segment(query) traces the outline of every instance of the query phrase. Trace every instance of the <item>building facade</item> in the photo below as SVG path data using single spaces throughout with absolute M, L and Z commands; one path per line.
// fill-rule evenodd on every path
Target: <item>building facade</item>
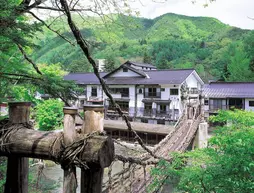
M 249 110 L 254 111 L 254 82 L 212 82 L 204 86 L 203 90 L 204 100 L 205 116 L 207 119 L 210 115 L 217 114 L 218 110 L 222 110 L 239 109 Z
M 159 124 L 168 124 L 177 120 L 182 113 L 184 106 L 184 99 L 198 100 L 202 87 L 204 83 L 194 69 L 168 70 L 158 70 L 153 65 L 149 64 L 139 63 L 127 61 L 118 68 L 108 73 L 101 72 L 100 75 L 105 81 L 113 97 L 121 108 L 123 112 L 127 114 L 131 120 L 148 123 Z M 71 73 L 64 78 L 67 80 L 73 80 L 83 88 L 84 92 L 80 94 L 77 105 L 81 107 L 85 104 L 104 104 L 106 111 L 106 117 L 110 119 L 118 119 L 118 115 L 115 111 L 107 97 L 103 91 L 99 81 L 93 73 Z

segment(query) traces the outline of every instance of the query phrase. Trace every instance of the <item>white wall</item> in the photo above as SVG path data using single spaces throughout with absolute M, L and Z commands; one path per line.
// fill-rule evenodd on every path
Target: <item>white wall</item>
M 138 77 L 142 75 L 137 74 L 137 73 L 132 71 L 128 69 L 128 72 L 123 72 L 123 68 L 120 68 L 120 69 L 111 75 L 109 76 L 112 77 Z
M 197 78 L 195 77 L 193 73 L 186 79 L 187 86 L 190 88 L 196 88 L 200 89 L 201 87 L 201 85 Z
M 161 94 L 161 99 L 164 100 L 168 100 L 170 96 L 170 90 L 169 86 L 163 86 L 163 85 L 160 87 L 165 89 L 165 91 L 162 91 Z
M 249 110 L 254 111 L 254 107 L 250 106 L 249 105 L 249 101 L 254 101 L 254 98 L 250 99 L 245 99 L 245 110 Z

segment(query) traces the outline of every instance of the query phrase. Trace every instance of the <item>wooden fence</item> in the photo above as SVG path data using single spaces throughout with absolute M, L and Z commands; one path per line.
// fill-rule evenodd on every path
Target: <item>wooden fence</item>
M 84 106 L 84 116 L 85 122 L 80 130 L 75 130 L 75 117 L 77 113 L 77 109 L 68 107 L 64 107 L 64 127 L 63 131 L 43 131 L 33 130 L 33 128 L 29 123 L 30 107 L 30 103 L 26 102 L 13 102 L 9 104 L 9 120 L 2 121 L 0 124 L 0 142 L 1 140 L 0 156 L 7 156 L 8 160 L 7 169 L 5 189 L 5 193 L 28 193 L 28 158 L 33 158 L 51 160 L 61 165 L 64 173 L 63 188 L 63 193 L 72 193 L 76 192 L 77 185 L 76 174 L 76 167 L 81 167 L 81 183 L 80 185 L 82 193 L 97 193 L 102 192 L 102 188 L 103 168 L 108 167 L 114 159 L 114 144 L 110 137 L 103 135 L 103 106 Z

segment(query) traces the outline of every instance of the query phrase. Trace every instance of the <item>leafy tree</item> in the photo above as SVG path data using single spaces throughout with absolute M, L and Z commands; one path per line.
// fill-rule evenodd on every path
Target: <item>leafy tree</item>
M 228 62 L 227 69 L 229 74 L 228 78 L 225 79 L 228 81 L 250 81 L 251 79 L 251 73 L 249 63 L 250 65 L 250 61 L 246 54 L 245 54 L 243 50 L 239 49 L 236 49 L 234 55 L 230 57 L 229 64 Z
M 213 137 L 209 141 L 208 148 L 196 150 L 182 154 L 177 153 L 172 155 L 174 160 L 171 164 L 162 160 L 156 168 L 152 170 L 152 174 L 155 178 L 154 182 L 150 187 L 150 189 L 160 189 L 163 182 L 173 183 L 178 191 L 189 192 L 216 192 L 220 193 L 235 192 L 249 193 L 254 191 L 254 159 L 253 155 L 254 149 L 254 112 L 238 110 L 233 111 L 223 111 L 219 112 L 218 116 L 212 117 L 210 121 L 215 121 L 224 124 L 223 126 L 216 129 Z
M 67 71 L 74 73 L 77 72 L 91 72 L 92 68 L 90 64 L 89 63 L 86 58 L 82 58 L 82 59 L 72 61 L 71 64 L 70 63 L 67 67 Z
M 109 55 L 104 59 L 106 59 L 104 69 L 105 72 L 110 72 L 117 68 L 119 65 L 119 61 L 117 61 L 116 57 L 113 56 L 113 55 Z
M 144 51 L 143 62 L 146 63 L 151 64 L 152 62 L 152 57 L 148 54 L 147 50 Z
M 56 99 L 48 99 L 50 100 L 46 100 L 36 106 L 36 119 L 38 122 L 39 126 L 39 130 L 46 131 L 54 130 L 62 124 L 63 114 L 63 109 L 64 103 Z

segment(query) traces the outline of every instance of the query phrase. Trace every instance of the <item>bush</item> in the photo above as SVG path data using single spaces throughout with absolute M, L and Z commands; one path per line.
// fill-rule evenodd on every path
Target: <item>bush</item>
M 50 99 L 45 101 L 44 101 L 38 105 L 37 104 L 36 111 L 36 118 L 39 125 L 39 130 L 46 131 L 54 130 L 55 128 L 60 126 L 62 122 L 63 118 L 63 109 L 64 103 L 56 99 Z

